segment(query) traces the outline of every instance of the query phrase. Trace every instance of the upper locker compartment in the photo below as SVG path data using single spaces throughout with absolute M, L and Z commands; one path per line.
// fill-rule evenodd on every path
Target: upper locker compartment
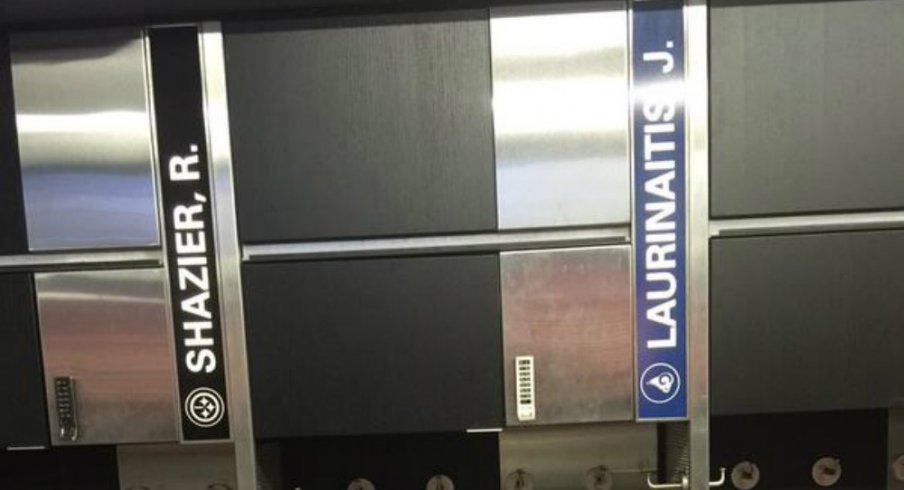
M 143 40 L 138 28 L 103 30 L 12 34 L 10 38 L 12 80 L 28 242 L 30 251 L 47 251 L 141 247 L 159 245 L 153 166 L 151 131 Z
M 571 7 L 543 6 L 492 9 L 490 25 L 491 32 L 497 200 L 499 229 L 511 229 L 613 225 L 627 225 L 630 221 L 630 175 L 628 161 L 628 134 L 627 11 L 624 2 L 604 2 Z
M 904 3 L 890 0 L 848 2 L 742 4 L 734 1 L 711 8 L 711 172 L 712 214 L 717 218 L 874 210 L 904 207 L 900 184 L 904 179 L 904 140 L 901 136 L 900 114 L 904 113 L 904 98 L 899 95 L 904 74 Z
M 255 243 L 357 237 L 490 231 L 496 228 L 489 35 L 486 12 L 447 13 L 229 24 L 225 25 L 226 64 L 240 234 L 243 243 Z

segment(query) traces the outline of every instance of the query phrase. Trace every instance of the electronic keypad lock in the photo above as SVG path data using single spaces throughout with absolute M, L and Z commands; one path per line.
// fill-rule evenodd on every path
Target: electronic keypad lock
M 63 376 L 61 377 L 55 377 L 53 381 L 56 401 L 55 405 L 59 429 L 59 436 L 61 440 L 73 442 L 77 440 L 78 436 L 78 425 L 75 382 L 74 378 L 70 376 Z

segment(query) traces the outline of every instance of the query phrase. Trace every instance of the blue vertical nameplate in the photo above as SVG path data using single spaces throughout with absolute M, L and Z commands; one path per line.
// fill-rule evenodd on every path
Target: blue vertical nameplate
M 686 238 L 685 121 L 684 96 L 684 33 L 683 0 L 634 0 L 632 4 L 632 37 L 631 41 L 633 136 L 635 267 L 637 420 L 685 419 L 687 415 L 687 361 L 685 265 Z

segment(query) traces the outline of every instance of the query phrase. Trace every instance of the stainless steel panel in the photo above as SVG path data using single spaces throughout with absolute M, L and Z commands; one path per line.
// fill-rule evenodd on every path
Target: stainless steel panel
M 355 258 L 366 257 L 453 254 L 570 247 L 610 245 L 622 244 L 630 241 L 630 230 L 628 226 L 596 227 L 592 228 L 515 231 L 475 234 L 463 234 L 439 236 L 417 236 L 397 238 L 376 238 L 356 240 L 344 240 L 291 243 L 252 244 L 243 246 L 243 259 L 252 262 L 298 260 L 319 260 L 327 258 Z
M 141 34 L 139 29 L 57 32 L 18 34 L 11 36 L 11 59 L 29 245 L 32 251 L 143 246 L 159 244 L 151 150 L 152 142 Z
M 507 429 L 500 436 L 500 449 L 501 489 L 514 490 L 506 485 L 506 479 L 513 473 L 520 470 L 529 474 L 533 482 L 533 488 L 539 490 L 582 490 L 586 488 L 584 480 L 588 470 L 603 465 L 611 472 L 613 488 L 619 490 L 646 490 L 646 473 L 657 470 L 656 424 L 623 423 L 619 424 L 586 425 L 533 428 Z
M 43 273 L 35 274 L 35 282 L 52 443 L 71 444 L 61 439 L 54 408 L 56 403 L 52 380 L 60 376 L 73 376 L 77 387 L 78 437 L 74 444 L 99 444 L 174 441 L 178 439 L 175 364 L 172 353 L 170 324 L 164 290 L 164 272 L 160 269 Z
M 532 424 L 544 424 L 628 420 L 633 419 L 633 348 L 630 277 L 630 246 L 616 246 L 502 253 L 500 262 L 502 296 L 506 402 L 506 418 L 508 425 L 519 425 L 515 393 L 515 356 L 533 356 L 536 376 L 536 417 Z
M 688 446 L 690 453 L 690 471 L 688 476 L 691 488 L 710 488 L 711 482 L 709 428 L 710 406 L 710 341 L 709 312 L 710 270 L 709 177 L 710 164 L 709 145 L 709 47 L 708 0 L 685 0 L 685 12 L 687 67 L 687 98 L 688 210 L 687 294 L 688 348 Z
M 228 444 L 198 444 L 189 446 L 171 445 L 138 445 L 117 447 L 117 455 L 120 486 L 123 490 L 228 490 L 237 489 L 233 448 Z
M 221 285 L 223 333 L 225 340 L 229 399 L 237 488 L 257 488 L 255 452 L 244 317 L 241 270 L 241 251 L 237 228 L 232 149 L 230 133 L 223 36 L 219 22 L 208 22 L 201 25 L 200 40 L 204 81 L 205 117 L 208 129 L 208 143 L 215 210 L 215 227 Z
M 621 223 L 629 222 L 628 108 L 627 41 L 627 13 L 623 1 L 581 5 L 581 11 L 569 7 L 492 10 L 490 23 L 492 52 L 493 98 L 497 176 L 498 221 L 500 229 Z

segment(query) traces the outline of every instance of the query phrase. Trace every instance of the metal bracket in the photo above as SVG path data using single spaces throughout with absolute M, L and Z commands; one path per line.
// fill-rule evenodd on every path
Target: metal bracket
M 648 487 L 652 490 L 689 490 L 690 486 L 688 477 L 686 474 L 682 475 L 680 483 L 656 483 L 651 480 L 652 473 L 648 473 L 646 482 Z M 724 467 L 720 469 L 720 478 L 715 481 L 710 481 L 708 485 L 711 488 L 721 487 L 726 482 L 726 470 Z

